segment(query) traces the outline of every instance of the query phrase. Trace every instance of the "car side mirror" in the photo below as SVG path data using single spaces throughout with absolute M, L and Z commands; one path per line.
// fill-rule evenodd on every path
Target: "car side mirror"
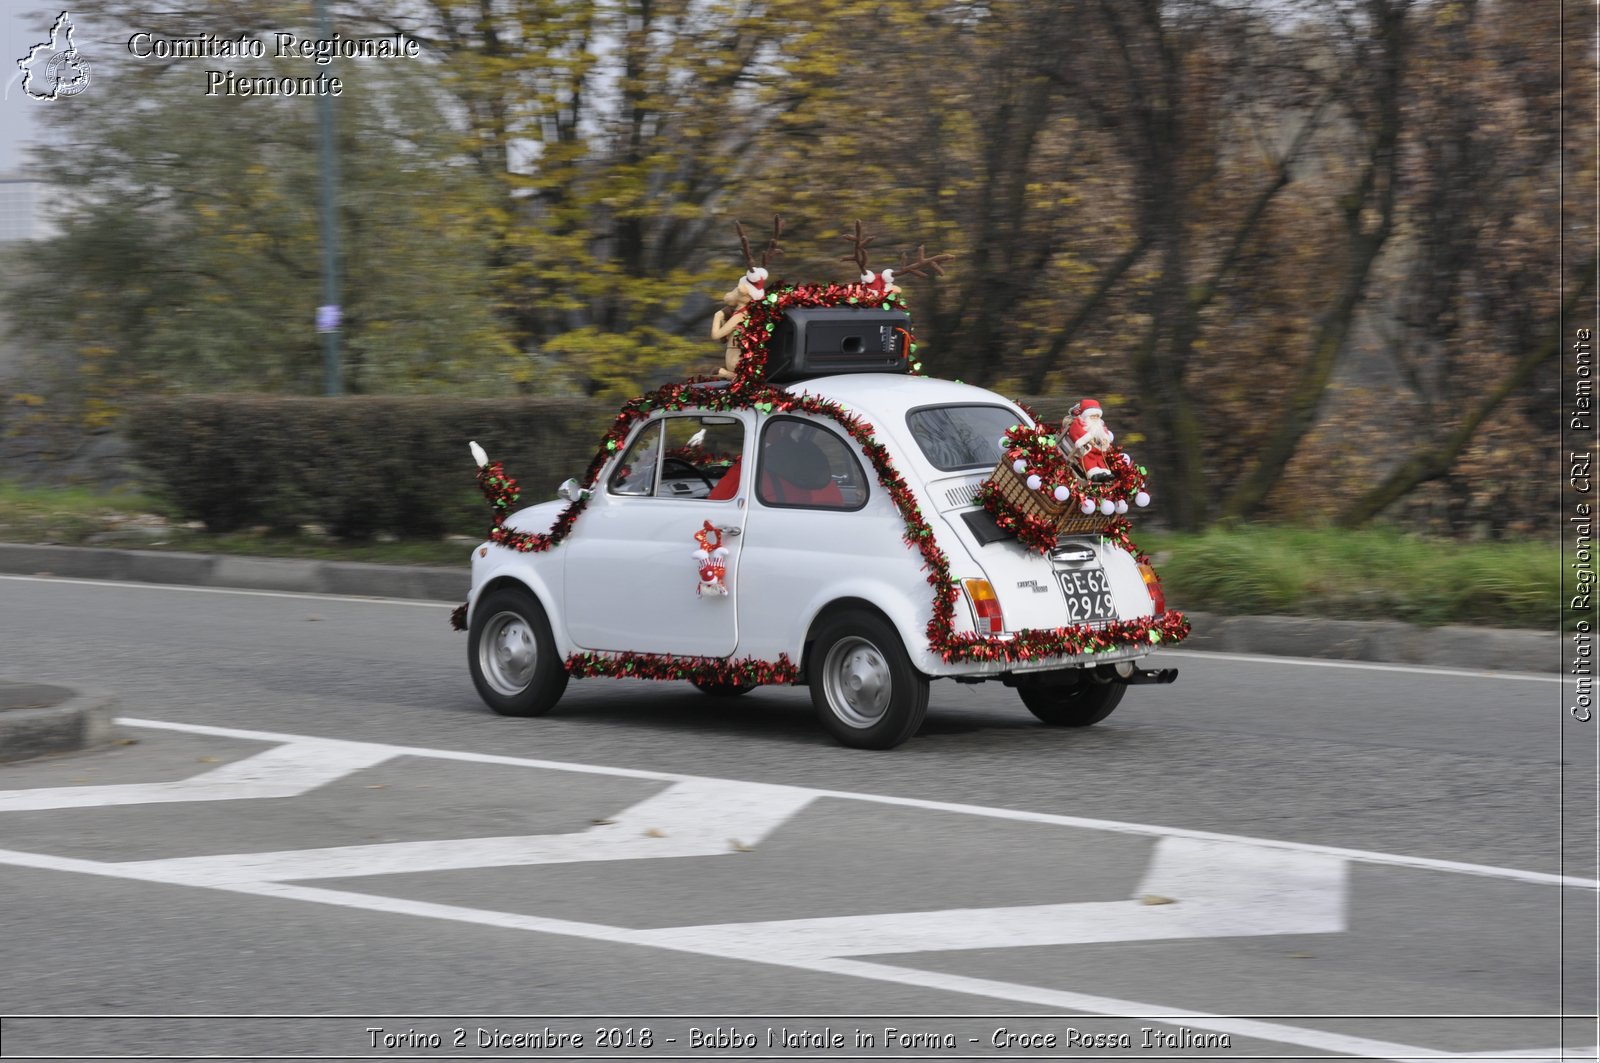
M 578 501 L 587 496 L 588 492 L 584 490 L 577 479 L 570 477 L 557 487 L 557 496 L 569 501 Z

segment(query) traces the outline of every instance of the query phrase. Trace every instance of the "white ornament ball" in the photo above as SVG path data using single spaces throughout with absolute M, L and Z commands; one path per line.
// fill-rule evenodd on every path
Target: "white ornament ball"
M 1112 515 L 1115 510 L 1115 504 L 1109 499 L 1105 499 L 1100 502 L 1099 508 L 1101 513 L 1107 516 Z
M 1147 492 L 1140 490 L 1135 497 L 1135 504 L 1140 507 L 1147 507 L 1150 501 L 1150 496 Z
M 1116 513 L 1119 515 L 1126 514 L 1129 509 L 1128 503 L 1124 500 L 1118 500 L 1116 504 Z
M 1065 485 L 1059 485 L 1054 489 L 1053 496 L 1057 502 L 1066 502 L 1070 497 L 1071 492 Z
M 1080 504 L 1080 509 L 1083 514 L 1088 515 L 1095 512 L 1096 506 L 1093 500 L 1089 499 L 1084 499 Z
M 1037 491 L 1042 487 L 1042 480 L 1040 476 L 1036 474 L 1028 475 L 1026 483 L 1029 489 Z
M 1014 462 L 1013 467 L 1014 472 L 1019 475 L 1023 474 L 1026 470 L 1027 467 L 1025 461 L 1019 459 Z

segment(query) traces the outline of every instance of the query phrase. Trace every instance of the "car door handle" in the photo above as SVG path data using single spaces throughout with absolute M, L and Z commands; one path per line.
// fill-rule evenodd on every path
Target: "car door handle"
M 743 530 L 737 526 L 720 526 L 716 529 L 726 537 L 730 538 L 740 536 Z

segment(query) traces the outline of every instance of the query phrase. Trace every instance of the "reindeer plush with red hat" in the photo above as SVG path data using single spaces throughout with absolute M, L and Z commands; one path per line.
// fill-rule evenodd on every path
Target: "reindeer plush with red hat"
M 726 342 L 723 368 L 718 368 L 717 375 L 726 378 L 734 378 L 741 352 L 736 333 L 747 317 L 749 304 L 765 298 L 770 260 L 783 253 L 778 241 L 782 234 L 783 224 L 781 217 L 773 215 L 773 233 L 758 263 L 740 222 L 735 225 L 748 269 L 732 290 L 723 296 L 724 307 L 715 314 L 711 330 L 711 338 Z
M 875 271 L 869 268 L 869 248 L 877 236 L 867 236 L 859 219 L 854 222 L 854 231 L 842 237 L 853 245 L 852 253 L 840 257 L 844 260 L 853 260 L 861 271 L 859 282 L 871 292 L 881 295 L 897 293 L 902 290 L 895 282 L 896 273 L 906 276 L 928 276 L 926 269 L 937 275 L 944 275 L 943 263 L 952 260 L 954 256 L 948 253 L 927 256 L 924 245 L 919 245 L 916 259 L 912 260 L 907 253 L 902 252 L 898 266 Z

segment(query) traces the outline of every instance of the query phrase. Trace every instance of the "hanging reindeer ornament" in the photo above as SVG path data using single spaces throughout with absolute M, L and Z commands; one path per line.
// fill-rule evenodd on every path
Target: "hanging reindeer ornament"
M 716 371 L 718 376 L 731 379 L 735 376 L 741 352 L 736 334 L 748 315 L 748 305 L 765 298 L 769 262 L 783 252 L 778 242 L 782 235 L 783 223 L 780 216 L 773 215 L 773 233 L 758 263 L 740 222 L 735 224 L 747 270 L 732 290 L 723 296 L 724 307 L 715 314 L 711 330 L 711 338 L 725 342 L 724 365 Z
M 697 597 L 708 594 L 725 596 L 730 593 L 725 581 L 729 551 L 721 545 L 722 531 L 706 519 L 702 529 L 693 535 L 699 547 L 691 555 L 697 564 L 699 572 L 699 583 L 697 587 Z

